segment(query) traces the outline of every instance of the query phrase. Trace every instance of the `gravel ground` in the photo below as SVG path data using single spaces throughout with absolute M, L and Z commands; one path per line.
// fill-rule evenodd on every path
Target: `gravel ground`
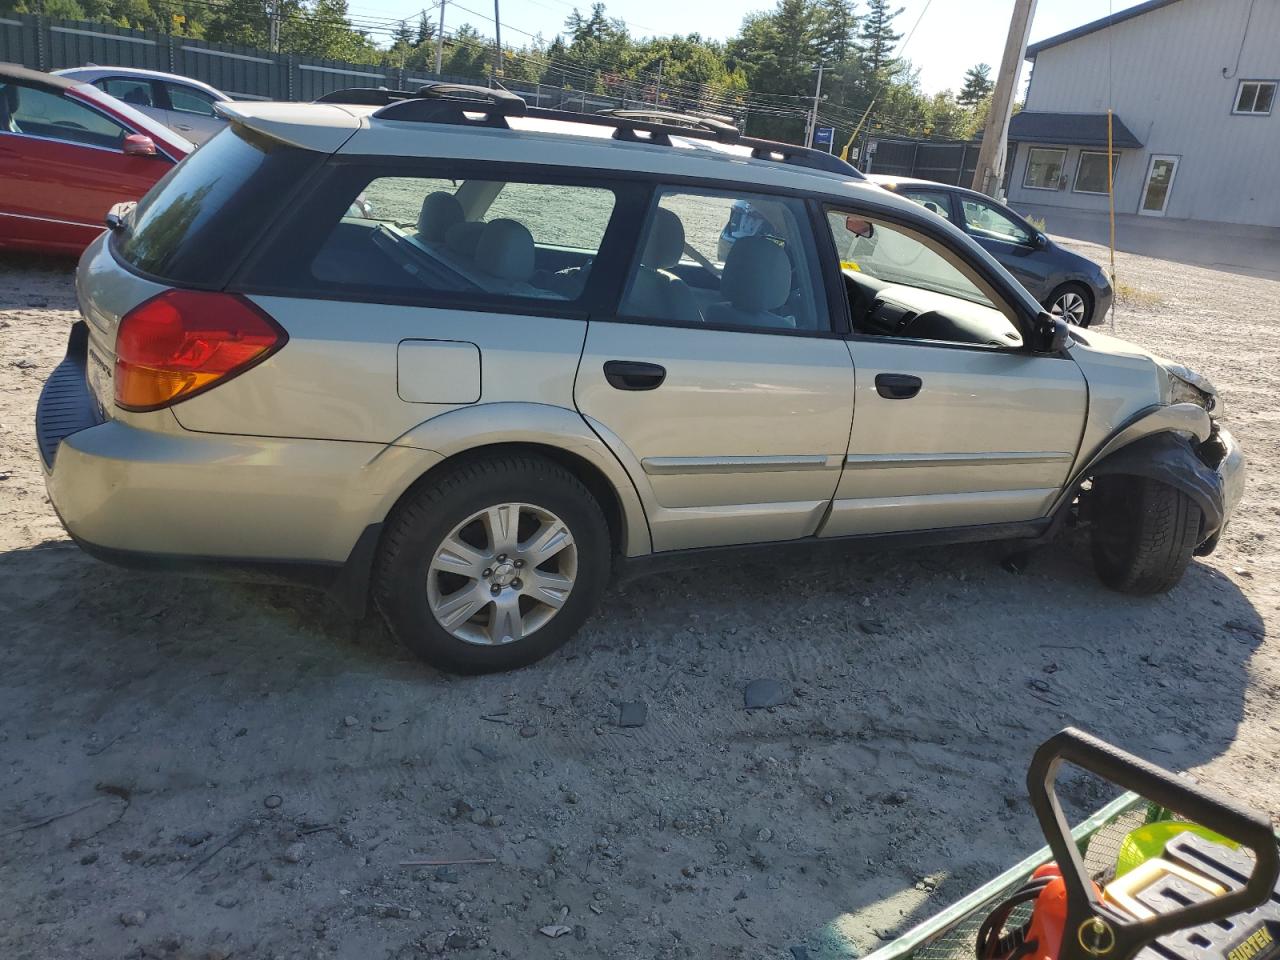
M 575 642 L 540 665 L 511 675 L 451 680 L 411 660 L 373 620 L 348 625 L 323 598 L 297 589 L 139 576 L 96 563 L 67 541 L 46 499 L 31 430 L 38 389 L 61 355 L 75 306 L 68 265 L 35 260 L 0 260 L 0 957 L 11 958 L 315 958 L 501 957 L 722 958 L 856 956 L 940 908 L 1039 845 L 1022 778 L 1034 745 L 1071 722 L 1175 769 L 1185 769 L 1263 809 L 1277 809 L 1280 663 L 1276 518 L 1280 510 L 1280 284 L 1122 255 L 1118 334 L 1193 366 L 1216 380 L 1252 464 L 1246 498 L 1215 556 L 1195 563 L 1181 586 L 1166 597 L 1138 601 L 1102 590 L 1079 543 L 1041 550 L 1020 574 L 1002 568 L 996 546 L 867 555 L 804 567 L 731 566 L 617 586 Z M 1073 811 L 1096 809 L 1109 795 L 1086 777 L 1068 777 L 1063 790 Z M 744 711 L 743 685 L 758 678 L 779 682 L 782 705 Z M 622 703 L 647 705 L 643 726 L 619 726 Z M 401 864 L 430 858 L 496 860 L 437 868 Z

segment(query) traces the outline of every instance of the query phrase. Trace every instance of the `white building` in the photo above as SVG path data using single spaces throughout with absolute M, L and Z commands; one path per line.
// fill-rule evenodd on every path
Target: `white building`
M 1028 47 L 1027 58 L 1034 63 L 1024 109 L 1011 121 L 1007 194 L 1012 205 L 1102 212 L 1107 210 L 1107 109 L 1113 110 L 1114 188 L 1117 213 L 1280 228 L 1280 0 L 1150 0 Z

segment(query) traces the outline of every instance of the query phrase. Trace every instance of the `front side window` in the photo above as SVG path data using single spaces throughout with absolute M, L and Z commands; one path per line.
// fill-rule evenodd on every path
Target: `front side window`
M 448 302 L 461 306 L 467 301 L 521 300 L 560 303 L 581 300 L 615 208 L 615 191 L 605 187 L 515 179 L 499 180 L 473 176 L 460 163 L 455 176 L 382 176 L 354 167 L 335 172 L 336 179 L 322 191 L 327 200 L 341 200 L 342 208 L 308 212 L 314 222 L 299 232 L 316 235 L 313 243 L 291 235 L 280 239 L 265 260 L 281 266 L 261 269 L 264 281 L 276 285 L 282 282 L 299 294 L 355 296 L 377 301 Z
M 128 130 L 87 106 L 53 93 L 12 83 L 0 84 L 0 132 L 9 132 L 76 144 L 120 150 Z
M 1080 155 L 1076 178 L 1073 191 L 1083 193 L 1108 194 L 1107 153 L 1082 151 Z M 1112 177 L 1113 181 L 1119 158 L 1119 153 L 1112 153 Z
M 178 112 L 194 114 L 209 117 L 214 117 L 213 98 L 204 92 L 186 86 L 167 83 L 166 87 L 172 109 Z
M 973 198 L 963 197 L 961 203 L 965 225 L 969 233 L 980 238 L 1024 245 L 1029 245 L 1033 238 L 1032 232 L 991 204 Z
M 1023 183 L 1025 187 L 1034 189 L 1057 190 L 1061 180 L 1067 152 L 1065 149 L 1053 148 L 1032 148 L 1029 152 Z
M 829 207 L 826 216 L 845 282 L 854 332 L 866 335 L 897 337 L 981 346 L 1016 347 L 1022 344 L 1008 307 L 996 308 L 997 295 L 959 255 L 921 232 L 851 211 Z
M 696 325 L 707 324 L 744 330 L 816 331 L 829 329 L 813 238 L 803 203 L 795 199 L 755 194 L 669 189 L 661 191 L 641 239 L 641 252 L 619 312 L 626 317 Z
M 902 196 L 922 206 L 945 219 L 950 219 L 951 211 L 949 195 L 945 191 L 925 190 L 913 190 L 909 192 L 902 192 Z
M 1270 115 L 1275 101 L 1277 85 L 1277 81 L 1242 81 L 1238 87 L 1235 106 L 1233 112 L 1237 114 L 1262 115 Z
M 152 86 L 149 80 L 121 77 L 112 77 L 97 81 L 95 85 L 110 95 L 130 105 L 141 107 L 154 107 L 154 102 Z

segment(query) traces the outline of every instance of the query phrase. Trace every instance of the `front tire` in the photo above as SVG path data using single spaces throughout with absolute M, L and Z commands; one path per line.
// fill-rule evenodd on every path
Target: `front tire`
M 1053 316 L 1061 318 L 1069 324 L 1084 328 L 1089 326 L 1093 318 L 1093 295 L 1084 285 L 1074 282 L 1067 282 L 1054 289 L 1045 302 L 1045 306 Z
M 1116 475 L 1095 478 L 1090 495 L 1093 499 L 1091 540 L 1095 568 L 1101 581 L 1111 589 L 1135 595 L 1148 595 L 1166 592 L 1178 583 L 1187 568 L 1199 539 L 1202 516 L 1201 508 L 1184 493 L 1168 485 L 1143 477 Z
M 509 455 L 482 459 L 462 465 L 423 486 L 396 508 L 386 525 L 375 574 L 375 602 L 393 633 L 418 656 L 442 670 L 461 673 L 483 673 L 523 667 L 547 655 L 568 641 L 597 605 L 611 571 L 611 544 L 606 520 L 598 502 L 576 476 L 560 465 L 537 456 Z

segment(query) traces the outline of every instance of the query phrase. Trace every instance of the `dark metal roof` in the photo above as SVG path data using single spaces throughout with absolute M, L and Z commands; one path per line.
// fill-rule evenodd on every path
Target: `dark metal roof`
M 45 88 L 50 91 L 56 92 L 78 86 L 83 82 L 26 68 L 18 64 L 7 62 L 0 62 L 0 80 L 11 80 Z
M 1107 117 L 1106 113 L 1094 114 L 1033 112 L 1023 111 L 1013 115 L 1010 122 L 1008 136 L 1010 141 L 1059 144 L 1079 146 L 1107 146 Z M 1127 127 L 1118 116 L 1112 115 L 1113 145 L 1117 148 L 1142 148 L 1142 144 Z
M 1045 49 L 1060 45 L 1114 25 L 1175 3 L 1179 0 L 1147 0 L 1130 8 L 1099 19 L 1063 33 L 1029 45 L 1025 55 L 1027 59 L 1034 59 L 1039 52 Z

